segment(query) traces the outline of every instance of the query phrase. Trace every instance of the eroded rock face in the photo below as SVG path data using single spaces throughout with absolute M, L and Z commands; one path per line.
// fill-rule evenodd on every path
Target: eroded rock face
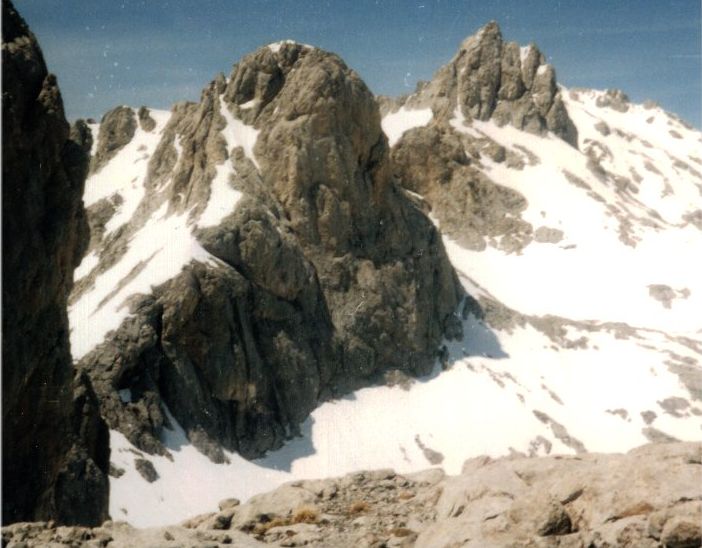
M 101 130 L 97 145 L 97 149 L 94 156 L 91 161 L 91 171 L 98 171 L 107 162 L 123 147 L 133 138 L 137 125 L 137 120 L 131 108 L 124 106 L 120 106 L 110 111 L 104 115 L 101 121 Z M 140 123 L 142 118 L 140 115 Z
M 437 72 L 431 81 L 420 85 L 415 93 L 401 100 L 379 99 L 384 114 L 396 111 L 401 105 L 410 110 L 430 108 L 433 116 L 429 124 L 406 131 L 392 149 L 392 167 L 397 180 L 406 188 L 422 195 L 440 223 L 442 231 L 470 249 L 483 250 L 487 244 L 515 254 L 540 236 L 532 225 L 520 218 L 528 203 L 521 194 L 486 176 L 483 159 L 517 170 L 540 161 L 531 151 L 517 147 L 509 151 L 478 131 L 461 132 L 473 122 L 491 120 L 500 126 L 511 125 L 518 129 L 540 135 L 551 132 L 577 148 L 577 131 L 564 106 L 553 69 L 535 45 L 520 48 L 515 42 L 505 42 L 496 23 L 492 22 L 464 41 L 451 61 Z
M 692 486 L 685 478 L 702 479 L 700 467 L 700 443 L 646 445 L 623 455 L 583 455 L 576 457 L 498 460 L 479 458 L 467 461 L 460 477 L 447 486 L 438 501 L 436 522 L 420 534 L 416 546 L 447 546 L 464 538 L 467 546 L 502 545 L 538 545 L 550 539 L 553 545 L 584 546 L 620 546 L 625 547 L 666 545 L 663 530 L 676 528 L 678 521 L 698 525 L 686 528 L 679 526 L 690 546 L 700 542 L 702 531 L 699 526 L 702 509 L 699 485 Z
M 458 241 L 467 248 L 481 250 L 490 242 L 508 251 L 517 250 L 530 242 L 533 236 L 533 227 L 519 216 L 527 207 L 526 199 L 517 192 L 494 182 L 473 166 L 476 159 L 467 152 L 474 150 L 477 154 L 478 147 L 475 141 L 454 131 L 439 122 L 427 126 L 410 130 L 392 150 L 392 166 L 398 181 L 406 188 L 421 195 L 431 207 L 432 212 L 440 221 L 442 232 Z M 505 236 L 499 243 L 495 239 Z
M 555 70 L 534 44 L 520 48 L 517 43 L 504 41 L 497 23 L 491 22 L 463 42 L 454 58 L 437 72 L 431 82 L 426 85 L 408 102 L 409 106 L 424 104 L 431 106 L 437 119 L 453 119 L 457 110 L 469 121 L 494 119 L 499 125 L 510 124 L 519 129 L 539 134 L 550 131 L 577 148 L 577 131 L 566 110 L 557 86 Z
M 200 103 L 177 104 L 150 161 L 145 195 L 130 222 L 95 244 L 101 256 L 96 275 L 121 259 L 132 237 L 159 208 L 197 221 L 207 208 L 219 165 L 234 167 L 230 182 L 242 195 L 233 211 L 214 226 L 198 225 L 193 234 L 217 264 L 191 263 L 172 279 L 130 303 L 133 316 L 80 361 L 91 377 L 100 395 L 103 417 L 143 451 L 165 453 L 158 434 L 167 421 L 160 408 L 164 402 L 195 445 L 217 462 L 224 458 L 220 445 L 250 458 L 282 445 L 320 401 L 381 379 L 386 370 L 397 369 L 416 375 L 430 371 L 443 332 L 462 296 L 438 233 L 427 217 L 391 179 L 387 146 L 375 100 L 361 79 L 336 56 L 298 43 L 260 49 L 238 63 L 227 81 L 220 76 L 203 91 Z M 257 139 L 230 149 L 224 136 L 233 118 Z M 77 285 L 74 300 L 90 288 L 91 276 Z M 130 389 L 130 401 L 122 401 L 117 391 Z
M 48 74 L 39 45 L 22 19 L 9 1 L 3 3 L 2 44 L 3 98 L 3 326 L 2 373 L 3 395 L 2 519 L 6 523 L 20 520 L 53 519 L 65 523 L 98 524 L 107 517 L 107 472 L 109 453 L 106 427 L 99 417 L 95 395 L 86 376 L 74 376 L 69 348 L 66 303 L 73 273 L 88 242 L 88 229 L 81 199 L 86 174 L 90 144 L 85 126 L 79 124 L 71 130 L 65 119 L 60 93 L 54 76 Z

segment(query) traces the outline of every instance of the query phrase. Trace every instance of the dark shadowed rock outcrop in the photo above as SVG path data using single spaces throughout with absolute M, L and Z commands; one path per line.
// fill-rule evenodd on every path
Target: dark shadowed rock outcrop
M 253 52 L 235 66 L 229 78 L 218 77 L 203 91 L 200 102 L 176 104 L 149 162 L 144 197 L 129 222 L 94 243 L 101 257 L 93 272 L 78 283 L 72 302 L 90 292 L 97 278 L 125 255 L 132 239 L 160 207 L 168 215 L 187 215 L 197 241 L 215 258 L 209 262 L 193 262 L 149 295 L 131 298 L 132 315 L 113 333 L 81 359 L 80 367 L 89 374 L 98 390 L 102 412 L 110 426 L 123 432 L 133 444 L 148 452 L 166 453 L 159 434 L 168 421 L 161 408 L 164 403 L 195 445 L 215 460 L 223 460 L 221 446 L 251 458 L 283 444 L 319 402 L 381 379 L 384 372 L 395 368 L 418 376 L 431 370 L 444 329 L 453 322 L 461 292 L 434 225 L 392 179 L 386 138 L 382 132 L 377 104 L 362 80 L 335 55 L 300 44 L 282 43 Z M 232 170 L 228 184 L 242 196 L 214 226 L 200 222 L 215 192 L 215 181 L 223 169 Z M 232 147 L 233 128 L 252 139 Z M 111 150 L 114 131 L 108 128 L 104 149 Z M 113 214 L 104 206 L 102 223 Z M 125 115 L 114 110 L 105 120 Z
M 74 269 L 87 245 L 88 229 L 81 199 L 88 164 L 89 134 L 83 124 L 70 129 L 64 117 L 62 101 L 55 77 L 48 74 L 38 43 L 10 2 L 5 0 L 2 13 L 3 207 L 3 314 L 2 381 L 3 388 L 2 518 L 5 523 L 21 520 L 54 519 L 61 523 L 99 524 L 107 517 L 107 471 L 109 456 L 107 430 L 98 413 L 97 402 L 86 375 L 74 376 L 69 348 L 66 303 Z
M 521 213 L 526 209 L 527 201 L 520 193 L 499 184 L 492 180 L 473 165 L 479 157 L 483 142 L 455 132 L 437 122 L 408 132 L 392 150 L 392 165 L 397 179 L 405 188 L 421 195 L 431 207 L 432 214 L 440 221 L 442 231 L 470 249 L 483 249 L 488 242 L 507 251 L 519 250 L 533 238 L 533 227 L 521 218 Z

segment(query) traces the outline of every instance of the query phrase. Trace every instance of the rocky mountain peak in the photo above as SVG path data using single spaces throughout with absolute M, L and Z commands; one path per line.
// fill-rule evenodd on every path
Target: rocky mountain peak
M 264 46 L 245 56 L 234 66 L 228 80 L 224 82 L 227 86 L 227 101 L 246 112 L 247 122 L 251 123 L 278 94 L 282 88 L 286 79 L 294 69 L 299 68 L 302 61 L 310 53 L 317 51 L 317 57 L 321 56 L 325 57 L 331 55 L 306 45 L 290 41 L 284 41 Z
M 497 23 L 492 21 L 463 41 L 451 61 L 437 72 L 432 81 L 407 101 L 408 106 L 413 107 L 430 105 L 438 118 L 451 119 L 458 115 L 466 121 L 494 119 L 499 125 L 510 124 L 517 128 L 536 134 L 542 134 L 549 131 L 560 137 L 573 146 L 577 148 L 577 131 L 565 108 L 557 83 L 555 70 L 536 46 L 532 44 L 522 47 L 515 42 L 505 41 Z
M 101 120 L 102 131 L 100 133 L 95 154 L 91 157 L 91 164 L 90 168 L 91 172 L 95 172 L 99 171 L 101 167 L 117 154 L 117 152 L 130 142 L 134 135 L 137 125 L 137 118 L 133 110 L 127 106 L 120 106 L 111 110 L 104 115 Z
M 224 103 L 244 122 L 261 129 L 254 151 L 261 159 L 260 166 L 264 183 L 289 212 L 293 229 L 307 240 L 347 252 L 352 238 L 363 240 L 373 236 L 367 233 L 369 227 L 377 227 L 377 214 L 383 212 L 365 206 L 373 201 L 379 205 L 388 186 L 387 165 L 387 148 L 380 125 L 380 116 L 372 94 L 363 81 L 336 55 L 302 44 L 283 42 L 264 47 L 245 57 L 233 70 L 223 96 Z M 336 226 L 345 226 L 352 230 L 337 231 Z
M 313 47 L 286 41 L 260 48 L 237 63 L 228 78 L 220 75 L 204 88 L 199 103 L 177 103 L 170 113 L 119 108 L 106 115 L 97 130 L 97 154 L 106 161 L 87 182 L 86 201 L 93 234 L 94 264 L 79 276 L 71 301 L 73 336 L 81 366 L 95 382 L 106 421 L 144 452 L 167 454 L 160 435 L 168 420 L 161 410 L 165 405 L 193 444 L 218 462 L 225 460 L 221 447 L 252 458 L 282 444 L 320 401 L 381 378 L 389 368 L 420 374 L 430 371 L 444 330 L 456 323 L 453 316 L 462 294 L 435 227 L 390 176 L 387 139 L 381 130 L 379 108 L 367 86 L 338 56 Z

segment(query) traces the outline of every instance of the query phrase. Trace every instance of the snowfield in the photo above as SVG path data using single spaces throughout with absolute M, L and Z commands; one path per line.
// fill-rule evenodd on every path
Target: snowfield
M 404 473 L 441 465 L 449 474 L 458 474 L 465 459 L 480 455 L 502 456 L 516 450 L 531 455 L 588 451 L 621 452 L 650 441 L 641 431 L 649 427 L 642 413 L 655 412 L 654 427 L 681 440 L 700 439 L 700 404 L 688 407 L 677 416 L 666 414 L 656 402 L 672 398 L 689 398 L 684 387 L 664 363 L 670 352 L 696 359 L 700 354 L 655 332 L 645 338 L 620 340 L 613 333 L 572 331 L 569 338 L 589 337 L 588 348 L 559 349 L 549 338 L 531 326 L 496 336 L 472 317 L 465 322 L 466 339 L 473 337 L 474 345 L 453 342 L 450 347 L 449 369 L 404 386 L 364 388 L 342 399 L 322 404 L 301 427 L 304 435 L 265 458 L 250 462 L 228 452 L 229 464 L 214 464 L 188 443 L 179 425 L 164 438 L 174 460 L 146 455 L 161 478 L 148 484 L 135 469 L 135 450 L 119 432 L 111 431 L 112 461 L 127 472 L 111 482 L 110 515 L 144 527 L 178 522 L 192 515 L 216 510 L 218 501 L 232 496 L 243 500 L 292 480 L 335 476 L 363 469 L 391 468 Z
M 96 277 L 94 283 L 69 309 L 69 322 L 71 326 L 71 347 L 74 360 L 79 360 L 103 341 L 109 332 L 117 328 L 129 315 L 129 299 L 136 295 L 150 293 L 151 289 L 178 275 L 186 265 L 193 261 L 221 268 L 224 264 L 201 247 L 193 233 L 194 229 L 216 226 L 235 209 L 242 194 L 231 186 L 230 181 L 234 168 L 228 159 L 217 165 L 206 208 L 196 219 L 188 212 L 178 215 L 168 211 L 168 205 L 165 201 L 131 238 L 127 252 L 113 265 Z M 149 132 L 138 127 L 132 140 L 112 159 L 86 181 L 84 204 L 88 208 L 102 200 L 118 198 L 116 212 L 105 225 L 106 239 L 132 219 L 146 194 L 148 160 L 155 150 L 170 116 L 169 112 L 149 110 L 157 126 Z M 221 132 L 229 152 L 236 147 L 242 147 L 246 155 L 258 167 L 253 151 L 258 135 L 257 130 L 234 118 L 220 98 L 220 111 L 226 123 Z M 99 264 L 99 256 L 93 250 L 74 272 L 74 281 L 79 281 L 89 275 Z M 183 153 L 176 137 L 174 144 L 179 156 Z M 99 135 L 99 126 L 92 126 L 93 135 Z
M 451 122 L 455 128 L 474 136 L 486 137 L 514 152 L 528 151 L 531 160 L 519 171 L 485 157 L 481 158 L 484 173 L 494 181 L 521 193 L 528 200 L 528 207 L 521 217 L 534 226 L 561 230 L 564 238 L 556 244 L 532 243 L 519 254 L 507 253 L 492 247 L 480 252 L 474 252 L 449 244 L 453 264 L 473 279 L 480 280 L 503 303 L 522 312 L 532 314 L 554 314 L 576 319 L 596 319 L 604 321 L 621 321 L 636 326 L 694 333 L 702 327 L 698 311 L 702 306 L 702 262 L 691 260 L 696 249 L 702 249 L 702 229 L 685 222 L 685 215 L 698 211 L 702 205 L 702 174 L 679 169 L 668 178 L 640 169 L 648 175 L 641 185 L 654 178 L 669 186 L 670 191 L 662 191 L 647 204 L 638 198 L 638 193 L 618 191 L 612 179 L 599 177 L 589 166 L 589 157 L 554 136 L 541 137 L 525 133 L 510 126 L 499 127 L 493 122 L 474 121 L 467 129 L 459 118 Z M 667 285 L 689 295 L 667 309 L 649 297 L 649 285 Z M 606 169 L 614 173 L 628 173 L 631 165 L 642 161 L 639 152 L 630 144 L 627 150 L 622 149 Z M 621 218 L 632 221 L 631 238 L 637 240 L 635 247 L 620 240 Z M 675 170 L 675 155 L 661 152 L 655 164 Z M 586 129 L 580 132 L 581 150 L 591 143 L 585 123 L 580 123 Z M 584 119 L 578 106 L 571 101 L 568 112 L 576 112 L 575 120 Z M 666 145 L 679 154 L 676 142 L 664 140 L 660 146 Z M 657 204 L 668 212 L 667 219 L 654 208 Z M 699 140 L 692 131 L 679 127 L 689 134 L 688 140 Z

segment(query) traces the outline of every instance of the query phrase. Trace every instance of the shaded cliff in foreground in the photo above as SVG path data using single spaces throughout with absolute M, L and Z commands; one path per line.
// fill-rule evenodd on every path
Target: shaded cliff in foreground
M 2 457 L 2 522 L 36 519 L 54 519 L 61 523 L 99 524 L 107 517 L 108 482 L 106 474 L 109 458 L 107 430 L 98 413 L 95 397 L 86 377 L 75 377 L 69 348 L 66 304 L 74 269 L 87 245 L 88 229 L 81 198 L 88 164 L 89 136 L 84 125 L 70 128 L 64 117 L 62 101 L 55 77 L 48 73 L 37 41 L 10 2 L 3 1 L 2 26 L 2 156 L 3 308 L 2 391 L 3 448 Z

